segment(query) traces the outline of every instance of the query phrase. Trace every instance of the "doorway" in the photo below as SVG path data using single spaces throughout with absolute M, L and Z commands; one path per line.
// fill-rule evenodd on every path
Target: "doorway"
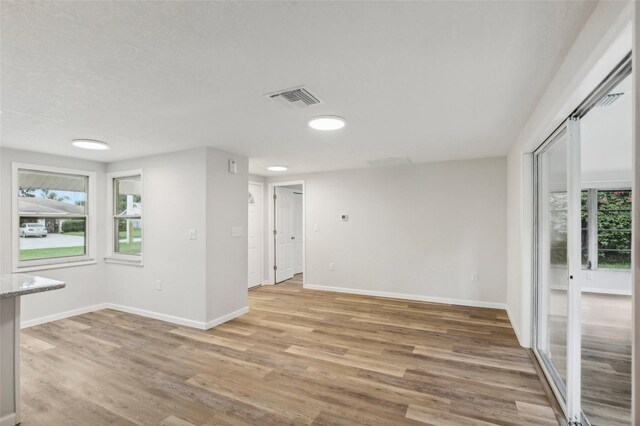
M 305 194 L 304 181 L 285 182 L 269 184 L 268 192 L 269 196 L 269 220 L 271 240 L 269 247 L 270 273 L 269 282 L 276 284 L 293 279 L 304 282 L 305 244 Z
M 264 244 L 263 237 L 263 217 L 264 205 L 263 201 L 264 185 L 260 182 L 249 182 L 248 189 L 248 225 L 247 229 L 248 239 L 248 287 L 251 288 L 259 286 L 263 283 L 263 248 Z
M 595 425 L 631 425 L 632 268 L 631 247 L 632 212 L 632 163 L 630 57 L 626 57 L 607 78 L 534 153 L 535 235 L 534 352 L 570 424 Z

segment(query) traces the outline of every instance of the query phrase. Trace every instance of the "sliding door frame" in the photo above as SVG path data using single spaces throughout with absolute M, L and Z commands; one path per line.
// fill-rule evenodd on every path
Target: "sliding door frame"
M 532 344 L 533 350 L 556 398 L 570 424 L 589 424 L 581 410 L 581 302 L 581 284 L 579 280 L 581 270 L 580 217 L 580 191 L 581 193 L 579 122 L 611 89 L 632 73 L 632 54 L 630 51 L 607 76 L 580 104 L 569 116 L 533 153 L 533 204 L 534 208 L 533 223 L 533 329 Z M 548 148 L 565 130 L 569 132 L 569 143 L 567 157 L 568 174 L 567 191 L 576 194 L 573 201 L 568 200 L 568 241 L 574 241 L 574 244 L 568 244 L 567 251 L 569 274 L 569 300 L 567 308 L 567 368 L 566 401 L 557 385 L 552 372 L 548 369 L 544 358 L 538 350 L 538 320 L 539 302 L 538 298 L 539 280 L 539 198 L 539 168 L 538 155 Z M 632 216 L 634 233 L 632 237 L 635 253 L 632 257 L 632 271 L 640 276 L 636 268 L 640 267 L 640 243 L 636 242 L 640 228 L 638 220 L 640 197 L 636 190 L 637 185 L 632 185 L 634 204 L 633 208 L 636 214 Z M 632 369 L 632 399 L 638 398 L 638 385 L 639 369 L 636 364 L 639 357 L 638 341 L 635 341 Z M 634 324 L 638 322 L 640 304 L 636 282 L 632 293 L 635 301 L 633 310 Z M 637 115 L 640 108 L 637 104 L 634 114 L 635 126 L 634 142 L 640 142 L 640 126 Z M 637 150 L 633 156 L 636 161 L 633 165 L 636 180 L 640 179 L 640 174 L 636 166 L 639 156 Z M 632 417 L 640 422 L 640 414 L 636 403 Z M 632 93 L 637 97 L 639 76 L 634 76 L 636 84 Z M 634 328 L 634 337 L 640 331 Z M 572 138 L 577 138 L 577 143 L 572 143 Z M 640 39 L 639 31 L 635 39 Z M 636 275 L 634 282 L 639 281 Z M 640 14 L 636 9 L 636 16 Z
M 534 264 L 533 271 L 534 275 L 533 298 L 534 303 L 533 340 L 533 351 L 568 421 L 578 424 L 580 417 L 580 368 L 581 364 L 580 339 L 581 335 L 580 324 L 580 284 L 579 280 L 581 267 L 580 250 L 580 148 L 579 122 L 573 118 L 568 118 L 556 129 L 534 153 L 534 181 L 534 251 Z M 539 263 L 542 254 L 541 237 L 540 196 L 540 169 L 542 165 L 538 157 L 563 137 L 567 138 L 567 246 L 567 298 L 566 383 L 562 383 L 562 378 L 548 365 L 549 361 L 539 350 L 540 343 L 539 333 L 544 332 L 546 327 L 539 327 L 548 317 L 540 314 L 541 308 L 548 308 L 539 302 L 541 279 Z

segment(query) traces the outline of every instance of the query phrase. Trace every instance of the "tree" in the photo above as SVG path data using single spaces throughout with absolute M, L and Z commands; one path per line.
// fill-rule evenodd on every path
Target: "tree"
M 69 196 L 65 196 L 59 197 L 58 194 L 54 191 L 49 190 L 51 189 L 40 189 L 40 191 L 43 197 L 41 198 L 45 198 L 58 201 L 62 201 L 69 200 Z
M 35 189 L 33 188 L 20 188 L 19 191 L 19 197 L 30 198 L 36 197 L 35 196 Z

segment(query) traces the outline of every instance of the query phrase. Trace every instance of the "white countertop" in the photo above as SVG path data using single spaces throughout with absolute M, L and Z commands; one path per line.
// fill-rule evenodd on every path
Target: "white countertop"
M 26 274 L 13 274 L 11 275 L 0 275 L 0 299 L 20 296 L 28 294 L 43 292 L 64 288 L 67 284 L 64 282 Z

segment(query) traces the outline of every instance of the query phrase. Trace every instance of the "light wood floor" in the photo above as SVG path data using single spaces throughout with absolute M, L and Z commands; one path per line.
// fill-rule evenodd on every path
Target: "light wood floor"
M 631 425 L 631 363 L 632 327 L 632 300 L 630 296 L 623 296 L 583 293 L 582 298 L 582 409 L 593 426 L 618 426 Z
M 632 327 L 632 301 L 630 296 L 609 295 L 583 292 L 581 297 L 582 347 L 581 379 L 582 409 L 592 426 L 631 426 L 631 363 Z M 566 292 L 553 291 L 551 301 L 553 311 L 557 314 L 551 316 L 552 353 L 557 370 L 566 378 L 566 309 L 567 301 Z
M 251 313 L 206 332 L 115 311 L 104 310 L 25 329 L 22 336 L 22 393 L 24 426 L 39 425 L 249 425 L 290 424 L 336 425 L 387 425 L 420 424 L 461 426 L 468 425 L 558 425 L 527 353 L 519 345 L 504 311 L 404 301 L 335 293 L 303 290 L 298 279 L 275 286 L 268 286 L 250 291 Z

